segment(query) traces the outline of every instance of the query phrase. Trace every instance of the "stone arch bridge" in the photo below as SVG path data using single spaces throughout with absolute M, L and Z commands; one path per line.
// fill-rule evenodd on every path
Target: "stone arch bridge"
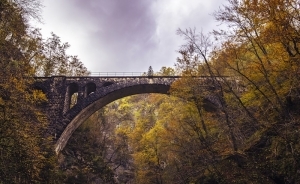
M 42 90 L 46 94 L 48 101 L 43 107 L 50 123 L 48 130 L 49 133 L 54 136 L 55 142 L 55 150 L 57 154 L 64 148 L 72 134 L 87 118 L 101 108 L 117 99 L 136 94 L 149 93 L 155 93 L 168 94 L 171 84 L 180 77 L 178 76 L 150 76 L 114 77 L 76 77 L 54 76 L 52 77 L 36 77 L 35 88 Z M 73 106 L 71 106 L 71 97 L 73 94 L 77 94 L 77 103 Z

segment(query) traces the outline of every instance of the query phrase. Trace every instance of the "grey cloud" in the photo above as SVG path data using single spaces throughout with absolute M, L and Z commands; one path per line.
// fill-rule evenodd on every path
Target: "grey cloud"
M 51 10 L 48 10 L 48 19 L 54 19 L 49 26 L 55 33 L 63 38 L 66 37 L 70 40 L 62 40 L 70 42 L 71 48 L 75 46 L 78 53 L 74 53 L 87 65 L 89 70 L 94 71 L 146 71 L 151 64 L 156 72 L 163 66 L 173 66 L 178 55 L 176 51 L 183 42 L 182 38 L 176 35 L 176 29 L 183 28 L 196 27 L 199 31 L 202 27 L 204 31 L 211 30 L 214 26 L 213 17 L 207 14 L 212 13 L 211 7 L 217 9 L 221 0 L 214 0 L 201 3 L 196 0 L 188 1 L 194 3 L 193 5 L 183 4 L 187 10 L 180 13 L 175 11 L 181 11 L 181 3 L 177 10 L 172 10 L 172 4 L 173 0 L 161 0 L 157 1 L 151 0 L 67 0 L 56 2 L 49 0 L 44 0 L 51 5 Z M 176 2 L 187 2 L 182 0 Z M 47 26 L 47 19 L 45 21 Z
M 108 1 L 104 0 L 100 0 L 96 2 L 92 0 L 88 1 L 81 1 L 77 0 L 75 6 L 78 7 L 82 7 L 81 11 L 85 13 L 87 20 L 92 22 L 92 26 L 98 28 L 88 32 L 88 38 L 92 46 L 97 48 L 98 51 L 102 53 L 103 59 L 100 55 L 97 62 L 104 68 L 108 65 L 112 66 L 111 68 L 123 66 L 120 68 L 115 68 L 115 70 L 138 70 L 133 68 L 142 66 L 143 62 L 148 59 L 144 56 L 156 46 L 155 39 L 151 39 L 155 36 L 156 25 L 154 17 L 151 11 L 151 1 L 142 0 L 142 1 L 131 0 L 123 1 L 112 0 Z

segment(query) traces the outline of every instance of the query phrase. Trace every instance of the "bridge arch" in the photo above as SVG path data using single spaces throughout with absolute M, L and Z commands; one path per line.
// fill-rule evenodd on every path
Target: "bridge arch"
M 49 123 L 47 134 L 53 136 L 55 143 L 55 150 L 57 154 L 64 148 L 74 131 L 92 114 L 106 105 L 118 99 L 136 94 L 153 93 L 168 94 L 171 84 L 179 78 L 182 78 L 179 76 L 134 76 L 130 77 L 126 76 L 118 76 L 96 77 L 91 76 L 77 77 L 55 76 L 50 77 L 35 77 L 35 85 L 44 90 L 48 99 L 47 103 L 43 104 L 42 108 L 47 116 Z M 213 94 L 206 94 L 204 97 L 203 105 L 209 107 L 214 110 L 220 106 L 218 99 L 215 98 Z M 209 78 L 203 77 L 198 77 L 197 79 L 202 84 L 199 87 L 205 90 L 213 90 L 215 89 L 210 89 Z M 75 92 L 77 95 L 77 103 L 70 108 L 71 97 Z
M 153 93 L 168 94 L 170 87 L 170 83 L 153 83 L 149 82 L 151 83 L 137 84 L 129 85 L 125 83 L 121 84 L 120 83 L 116 84 L 111 84 L 104 88 L 100 91 L 94 91 L 90 94 L 82 101 L 77 104 L 71 109 L 65 113 L 63 119 L 63 123 L 65 127 L 62 133 L 59 135 L 55 145 L 55 150 L 57 154 L 64 149 L 69 139 L 75 130 L 86 120 L 94 113 L 106 105 L 118 99 L 129 96 L 137 94 L 149 93 Z

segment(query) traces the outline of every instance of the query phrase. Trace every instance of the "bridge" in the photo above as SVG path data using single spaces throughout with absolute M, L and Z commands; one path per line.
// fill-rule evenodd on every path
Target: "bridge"
M 43 108 L 44 109 L 49 121 L 48 133 L 54 137 L 55 142 L 55 151 L 58 153 L 63 150 L 73 132 L 91 115 L 101 108 L 117 99 L 132 95 L 146 93 L 155 93 L 168 94 L 171 84 L 179 78 L 179 76 L 120 76 L 122 77 L 114 76 L 98 76 L 76 77 L 54 76 L 52 77 L 36 77 L 35 87 L 41 90 L 46 94 L 48 101 Z M 75 93 L 78 99 L 72 99 L 78 102 L 74 105 L 71 104 L 71 98 Z

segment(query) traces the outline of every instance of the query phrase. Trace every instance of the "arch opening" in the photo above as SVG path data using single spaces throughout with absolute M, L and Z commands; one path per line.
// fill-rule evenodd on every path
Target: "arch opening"
M 75 105 L 77 104 L 78 96 L 78 91 L 74 93 L 71 95 L 71 98 L 69 108 L 70 109 Z
M 77 100 L 79 88 L 77 83 L 73 83 L 69 84 L 69 85 L 66 90 L 65 100 L 63 113 L 65 114 L 68 110 L 72 108 L 77 102 Z
M 85 98 L 91 94 L 95 92 L 96 92 L 96 84 L 91 82 L 89 83 L 87 83 L 84 89 L 84 98 Z

